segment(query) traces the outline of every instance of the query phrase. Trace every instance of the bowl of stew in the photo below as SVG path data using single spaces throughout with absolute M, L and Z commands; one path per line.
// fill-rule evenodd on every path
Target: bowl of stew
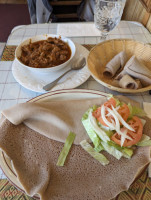
M 31 38 L 27 39 L 20 44 L 16 49 L 15 54 L 15 58 L 18 63 L 23 67 L 33 71 L 36 72 L 40 72 L 44 73 L 53 72 L 57 71 L 67 66 L 67 65 L 71 60 L 74 57 L 76 49 L 75 44 L 68 38 L 57 35 L 47 34 L 43 34 L 45 35 L 38 35 Z

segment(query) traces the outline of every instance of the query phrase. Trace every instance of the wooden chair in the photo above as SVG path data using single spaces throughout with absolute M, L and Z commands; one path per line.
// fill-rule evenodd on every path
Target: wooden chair
M 127 0 L 123 14 L 122 18 L 123 20 L 136 21 L 142 23 L 151 33 L 151 0 Z

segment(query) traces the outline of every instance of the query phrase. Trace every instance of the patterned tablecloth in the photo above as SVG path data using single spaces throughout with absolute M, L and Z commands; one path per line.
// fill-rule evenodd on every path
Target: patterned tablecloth
M 47 33 L 56 34 L 58 24 L 37 24 L 33 25 L 29 25 L 16 27 L 12 31 L 9 37 L 3 52 L 0 63 L 0 110 L 8 108 L 18 103 L 25 102 L 30 99 L 40 94 L 40 93 L 33 92 L 26 89 L 17 83 L 12 74 L 11 68 L 14 57 L 14 52 L 17 45 L 24 40 L 29 37 L 40 34 Z M 138 23 L 122 21 L 109 35 L 107 39 L 122 38 L 128 38 L 135 39 L 141 41 L 145 43 L 151 43 L 151 35 L 142 25 Z M 123 200 L 151 200 L 151 181 L 148 177 L 147 171 L 145 171 L 138 180 L 133 183 L 129 190 L 121 193 L 114 199 Z M 6 178 L 2 171 L 0 169 L 0 199 L 4 200 L 13 199 L 17 200 L 26 199 L 34 199 L 25 195 L 14 187 Z M 73 35 L 72 40 L 76 42 L 81 44 L 89 50 L 97 43 L 101 41 L 99 36 L 89 37 L 86 36 L 82 37 L 77 37 Z M 111 93 L 117 96 L 119 93 L 110 90 L 98 84 L 91 76 L 87 81 L 78 88 L 91 89 L 97 90 L 108 93 Z M 148 92 L 143 93 L 133 94 L 123 94 L 141 103 L 144 102 L 151 102 L 151 97 Z

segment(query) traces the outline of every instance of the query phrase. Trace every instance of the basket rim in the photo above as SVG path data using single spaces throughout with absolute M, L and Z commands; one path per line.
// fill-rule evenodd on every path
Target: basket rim
M 111 39 L 103 41 L 97 44 L 91 49 L 87 58 L 87 60 L 89 56 L 92 51 L 97 47 L 104 44 L 105 43 L 113 41 L 131 41 L 139 43 L 144 45 L 145 46 L 149 46 L 151 49 L 151 43 L 145 43 L 134 39 L 124 38 L 118 38 L 116 39 Z

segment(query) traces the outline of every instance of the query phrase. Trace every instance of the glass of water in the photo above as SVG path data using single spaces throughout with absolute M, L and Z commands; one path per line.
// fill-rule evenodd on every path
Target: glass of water
M 109 32 L 115 28 L 119 23 L 120 22 L 123 11 L 125 4 L 126 0 L 95 0 L 94 20 L 94 21 L 96 28 L 100 30 L 101 32 L 101 39 L 104 40 L 105 40 Z

